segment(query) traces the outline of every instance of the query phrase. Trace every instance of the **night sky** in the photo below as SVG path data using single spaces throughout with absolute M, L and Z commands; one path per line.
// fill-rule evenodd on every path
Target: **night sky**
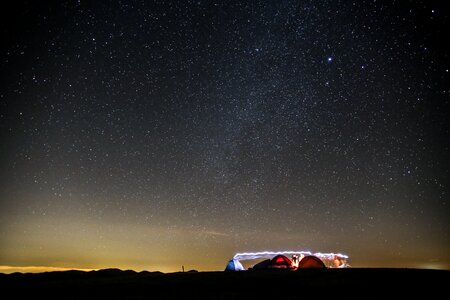
M 1 9 L 0 96 L 0 271 L 33 266 L 94 269 L 110 267 L 150 271 L 221 270 L 236 252 L 271 250 L 303 250 L 346 253 L 352 267 L 450 268 L 450 151 L 449 146 L 450 64 L 448 43 L 449 11 L 442 1 L 209 1 L 81 1 L 13 1 L 13 7 Z

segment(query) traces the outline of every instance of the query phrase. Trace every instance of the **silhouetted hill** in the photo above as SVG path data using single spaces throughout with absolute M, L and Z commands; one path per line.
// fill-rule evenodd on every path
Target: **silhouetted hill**
M 117 277 L 115 276 L 121 277 L 125 276 L 136 275 L 137 273 L 136 271 L 130 270 L 123 270 L 115 268 L 111 268 L 107 269 L 103 269 L 94 271 L 90 271 L 89 274 L 96 277 Z
M 450 276 L 449 270 L 395 269 L 368 269 L 351 268 L 347 269 L 306 269 L 298 271 L 279 271 L 209 272 L 163 273 L 159 272 L 137 272 L 130 270 L 109 269 L 89 272 L 74 271 L 52 272 L 33 274 L 0 274 L 0 289 L 3 295 L 13 295 L 13 299 L 180 299 L 304 299 L 310 295 L 349 299 L 378 299 L 382 298 L 424 296 L 430 298 L 446 294 Z

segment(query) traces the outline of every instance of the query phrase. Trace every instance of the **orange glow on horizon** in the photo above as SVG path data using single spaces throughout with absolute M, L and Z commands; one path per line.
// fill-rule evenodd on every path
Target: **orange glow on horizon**
M 1 266 L 0 267 L 0 273 L 2 273 L 9 274 L 18 272 L 21 273 L 39 273 L 43 272 L 62 271 L 76 270 L 81 271 L 88 271 L 99 270 L 97 269 L 75 268 L 62 267 L 46 266 L 7 266 L 3 265 Z

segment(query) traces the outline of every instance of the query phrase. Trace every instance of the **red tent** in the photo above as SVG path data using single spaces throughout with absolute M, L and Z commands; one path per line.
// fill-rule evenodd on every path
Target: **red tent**
M 269 267 L 270 268 L 274 268 L 289 269 L 293 268 L 292 263 L 286 256 L 282 255 L 277 255 L 271 259 L 271 263 Z

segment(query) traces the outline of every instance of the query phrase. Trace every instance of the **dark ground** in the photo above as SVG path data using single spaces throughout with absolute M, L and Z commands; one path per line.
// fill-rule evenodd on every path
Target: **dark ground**
M 450 270 L 394 269 L 373 269 L 349 268 L 347 269 L 307 269 L 299 271 L 272 271 L 216 272 L 159 273 L 124 271 L 113 269 L 88 272 L 75 271 L 53 272 L 34 274 L 0 274 L 0 289 L 2 297 L 7 294 L 9 299 L 171 299 L 305 299 L 311 296 L 318 297 L 328 296 L 345 299 L 383 299 L 412 297 L 416 298 L 424 296 L 428 299 L 446 298 L 450 289 Z

